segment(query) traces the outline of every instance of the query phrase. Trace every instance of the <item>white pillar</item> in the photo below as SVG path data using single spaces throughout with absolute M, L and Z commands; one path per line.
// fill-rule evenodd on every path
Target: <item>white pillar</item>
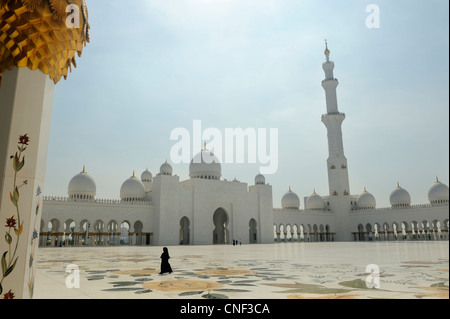
M 4 72 L 0 90 L 0 211 L 0 227 L 11 235 L 9 244 L 2 234 L 0 241 L 0 254 L 6 263 L 6 271 L 1 271 L 0 278 L 2 295 L 11 292 L 15 298 L 31 298 L 33 293 L 36 253 L 38 245 L 38 239 L 33 235 L 34 231 L 39 232 L 40 225 L 44 182 L 53 99 L 55 85 L 49 76 L 38 70 L 32 71 L 27 68 L 15 68 L 10 71 Z M 20 170 L 14 168 L 15 157 L 16 152 L 20 163 L 25 159 L 23 166 Z M 26 135 L 29 139 L 28 145 L 19 144 L 19 136 Z M 18 223 L 13 227 L 5 227 L 5 222 L 7 218 Z M 27 147 L 24 151 L 20 152 L 18 147 Z M 13 195 L 16 186 L 19 194 Z

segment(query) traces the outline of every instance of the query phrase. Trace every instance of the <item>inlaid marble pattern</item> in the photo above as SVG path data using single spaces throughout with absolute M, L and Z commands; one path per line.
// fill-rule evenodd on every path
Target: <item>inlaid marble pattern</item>
M 142 298 L 155 299 L 168 298 L 191 299 L 203 298 L 260 299 L 354 299 L 383 298 L 402 299 L 449 298 L 449 241 L 418 242 L 317 243 L 285 243 L 262 245 L 169 246 L 170 262 L 174 273 L 159 275 L 161 247 L 89 247 L 39 248 L 35 289 L 35 298 Z M 71 274 L 65 271 L 68 264 L 76 264 L 79 268 L 80 288 L 66 288 L 66 280 Z M 370 289 L 365 281 L 368 277 L 379 281 L 379 287 Z M 367 265 L 377 265 L 379 274 L 368 271 Z

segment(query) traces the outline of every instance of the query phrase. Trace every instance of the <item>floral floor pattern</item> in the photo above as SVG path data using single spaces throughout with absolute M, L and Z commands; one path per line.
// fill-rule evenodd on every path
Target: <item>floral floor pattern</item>
M 282 243 L 265 245 L 175 246 L 168 246 L 173 273 L 159 275 L 161 247 L 87 247 L 39 248 L 35 288 L 35 298 L 41 299 L 64 298 L 164 299 L 168 298 L 187 299 L 207 298 L 212 299 L 357 299 L 380 298 L 405 299 L 449 299 L 449 245 L 448 241 L 435 242 L 382 242 L 360 243 Z M 78 269 L 78 276 L 74 276 L 73 265 Z M 79 281 L 79 288 L 73 286 L 74 279 Z

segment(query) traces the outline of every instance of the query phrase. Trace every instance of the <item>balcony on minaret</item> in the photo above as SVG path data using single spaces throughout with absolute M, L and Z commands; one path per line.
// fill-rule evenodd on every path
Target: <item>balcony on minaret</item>
M 325 90 L 327 88 L 336 89 L 339 83 L 338 79 L 336 78 L 329 78 L 331 79 L 326 79 L 322 80 L 322 86 Z
M 338 111 L 336 112 L 329 112 L 325 114 L 323 114 L 321 118 L 323 123 L 326 125 L 329 123 L 336 123 L 340 124 L 344 121 L 345 117 L 345 113 L 342 113 Z

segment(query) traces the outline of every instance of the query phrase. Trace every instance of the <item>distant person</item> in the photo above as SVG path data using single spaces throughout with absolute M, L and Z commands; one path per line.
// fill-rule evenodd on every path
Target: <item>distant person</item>
M 163 252 L 160 258 L 161 258 L 161 272 L 158 274 L 163 274 L 168 272 L 169 274 L 172 273 L 172 269 L 170 264 L 169 263 L 170 256 L 169 255 L 167 247 L 163 247 Z

